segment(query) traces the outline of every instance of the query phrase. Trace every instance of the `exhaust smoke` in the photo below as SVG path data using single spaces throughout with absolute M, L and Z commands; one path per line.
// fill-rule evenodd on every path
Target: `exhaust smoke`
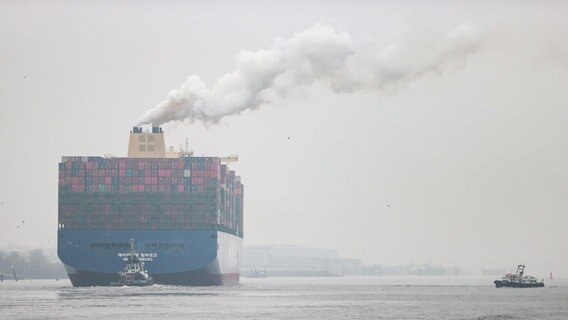
M 276 38 L 269 49 L 254 51 L 242 51 L 237 54 L 235 70 L 224 75 L 210 88 L 198 76 L 192 75 L 180 87 L 169 92 L 166 99 L 142 115 L 137 125 L 150 124 L 158 126 L 171 121 L 199 120 L 207 124 L 219 122 L 223 117 L 238 114 L 247 109 L 254 109 L 269 102 L 268 96 L 286 95 L 290 89 L 318 81 L 328 82 L 334 92 L 353 92 L 365 89 L 393 92 L 402 87 L 407 83 L 425 74 L 436 72 L 440 73 L 450 68 L 463 67 L 470 55 L 476 51 L 480 44 L 478 33 L 471 27 L 461 26 L 446 34 L 426 40 L 411 41 L 407 43 L 396 43 L 380 48 L 369 44 L 357 46 L 348 34 L 325 24 L 318 24 L 287 39 Z

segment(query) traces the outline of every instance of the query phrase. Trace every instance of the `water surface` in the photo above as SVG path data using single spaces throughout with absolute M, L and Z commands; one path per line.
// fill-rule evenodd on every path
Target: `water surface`
M 149 287 L 103 287 L 73 288 L 69 281 L 39 280 L 5 281 L 0 284 L 0 319 L 228 319 L 557 319 L 568 319 L 568 281 L 553 280 L 544 288 L 520 289 L 504 288 L 496 289 L 492 284 L 492 278 L 468 277 L 344 277 L 340 278 L 289 278 L 241 279 L 241 285 L 233 287 L 185 287 L 156 285 Z

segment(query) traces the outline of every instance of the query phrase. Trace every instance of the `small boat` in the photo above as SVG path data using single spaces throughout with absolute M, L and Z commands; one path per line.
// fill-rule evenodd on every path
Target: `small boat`
M 493 281 L 497 288 L 504 287 L 525 288 L 540 287 L 544 287 L 544 282 L 539 280 L 535 277 L 528 275 L 524 275 L 525 265 L 518 265 L 516 273 L 514 274 L 509 273 L 500 279 Z
M 137 252 L 135 252 L 133 238 L 130 241 L 130 253 L 126 255 L 126 259 L 125 261 L 123 270 L 119 272 L 120 277 L 118 281 L 110 283 L 113 286 L 147 286 L 153 284 L 153 279 L 144 268 L 144 263 L 140 259 Z

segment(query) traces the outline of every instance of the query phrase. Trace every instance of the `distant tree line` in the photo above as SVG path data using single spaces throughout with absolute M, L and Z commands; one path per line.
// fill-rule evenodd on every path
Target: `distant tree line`
M 66 278 L 67 276 L 63 266 L 58 262 L 50 262 L 49 260 L 41 249 L 30 250 L 26 255 L 19 252 L 9 252 L 9 253 L 0 251 L 0 272 L 3 276 L 4 280 L 13 279 L 12 273 L 12 267 L 13 267 L 19 279 L 47 279 Z

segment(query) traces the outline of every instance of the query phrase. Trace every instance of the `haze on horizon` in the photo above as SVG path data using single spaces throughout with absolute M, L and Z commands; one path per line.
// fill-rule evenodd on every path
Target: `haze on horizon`
M 465 24 L 480 30 L 480 45 L 459 67 L 429 72 L 380 92 L 367 87 L 355 92 L 333 92 L 324 78 L 298 85 L 257 108 L 224 117 L 215 125 L 194 121 L 175 121 L 164 124 L 168 145 L 180 146 L 187 136 L 196 155 L 239 155 L 240 163 L 232 164 L 245 183 L 245 244 L 294 244 L 337 249 L 342 256 L 361 258 L 367 263 L 400 264 L 415 262 L 460 266 L 475 273 L 482 267 L 510 268 L 525 262 L 529 273 L 544 277 L 551 271 L 558 277 L 568 277 L 566 252 L 568 216 L 568 125 L 568 23 L 565 18 L 568 3 L 560 1 L 497 1 L 458 3 L 447 1 L 413 1 L 295 2 L 273 4 L 257 1 L 236 2 L 140 2 L 4 1 L 0 3 L 0 137 L 3 152 L 0 158 L 0 249 L 28 247 L 51 248 L 56 247 L 57 212 L 57 165 L 62 155 L 126 155 L 129 131 L 144 113 L 166 99 L 167 94 L 195 74 L 210 88 L 224 75 L 235 70 L 235 56 L 242 50 L 254 52 L 271 47 L 275 38 L 286 39 L 321 22 L 349 34 L 354 41 L 382 48 L 393 43 L 420 43 L 426 51 L 434 36 Z

